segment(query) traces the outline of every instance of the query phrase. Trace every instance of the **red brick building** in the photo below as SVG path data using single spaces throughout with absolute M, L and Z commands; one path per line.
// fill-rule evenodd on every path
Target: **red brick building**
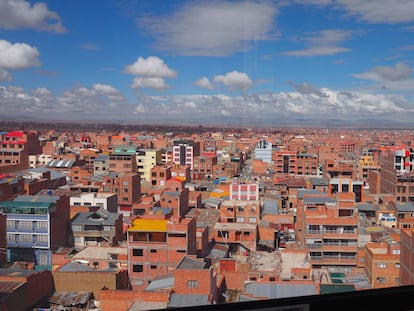
M 143 219 L 135 219 L 132 227 L 128 229 L 128 272 L 132 286 L 140 288 L 159 275 L 173 272 L 181 260 L 187 255 L 196 255 L 196 222 L 194 218 L 190 219 L 181 219 L 175 218 L 175 220 L 159 219 Z

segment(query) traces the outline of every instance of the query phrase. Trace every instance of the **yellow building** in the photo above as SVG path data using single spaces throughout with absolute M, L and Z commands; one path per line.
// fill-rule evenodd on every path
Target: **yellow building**
M 139 149 L 136 154 L 137 168 L 138 173 L 141 175 L 141 180 L 150 181 L 151 179 L 151 169 L 157 165 L 157 163 L 161 163 L 162 158 L 162 154 L 160 149 Z

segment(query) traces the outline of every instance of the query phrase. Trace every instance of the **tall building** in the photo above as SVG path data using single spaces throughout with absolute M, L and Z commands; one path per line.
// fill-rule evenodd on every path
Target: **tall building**
M 126 146 L 119 146 L 115 147 L 113 151 L 109 157 L 109 167 L 110 171 L 137 173 L 136 150 L 135 146 L 124 145 Z
M 128 272 L 132 286 L 139 287 L 144 286 L 159 275 L 173 272 L 181 260 L 187 255 L 196 255 L 196 222 L 194 218 L 189 219 L 183 219 L 174 221 L 165 219 L 138 219 L 134 220 L 132 227 L 128 229 Z
M 414 202 L 414 173 L 413 169 L 414 161 L 414 150 L 403 148 L 390 151 L 381 158 L 381 182 L 380 180 L 381 188 L 381 193 L 389 193 L 394 195 L 396 201 L 407 202 Z
M 189 165 L 191 170 L 193 170 L 194 166 L 194 157 L 199 156 L 200 154 L 200 144 L 201 143 L 192 141 L 186 140 L 179 140 L 174 142 L 172 156 L 173 156 L 172 160 L 174 164 L 185 165 Z
M 33 132 L 15 131 L 8 132 L 4 132 L 0 133 L 1 146 L 0 151 L 0 167 L 13 165 L 18 166 L 25 169 L 29 167 L 29 155 L 34 155 L 42 153 L 42 151 L 39 139 L 37 133 Z
M 264 139 L 257 143 L 255 148 L 254 151 L 254 157 L 256 160 L 260 160 L 267 163 L 271 163 L 272 161 L 272 143 L 269 142 Z
M 69 242 L 69 227 L 70 220 L 69 197 L 48 195 L 44 196 L 39 195 L 31 196 L 21 195 L 11 201 L 6 201 L 0 202 L 0 210 L 7 215 L 7 225 L 8 261 L 20 261 L 35 262 L 36 265 L 51 268 L 51 252 L 62 246 L 67 246 Z
M 302 199 L 298 200 L 297 217 L 297 231 L 300 242 L 305 245 L 309 249 L 310 257 L 310 262 L 314 268 L 323 267 L 356 267 L 357 263 L 358 218 L 355 206 L 354 193 L 337 193 L 336 199 L 324 194 L 304 194 Z
M 141 175 L 141 180 L 148 181 L 152 180 L 151 179 L 151 169 L 157 165 L 159 163 L 161 163 L 162 157 L 161 150 L 159 149 L 138 149 L 136 153 L 137 169 L 138 173 Z
M 296 152 L 284 151 L 277 151 L 273 153 L 273 154 L 275 165 L 276 175 L 283 176 L 288 175 L 292 176 L 297 175 L 297 154 Z

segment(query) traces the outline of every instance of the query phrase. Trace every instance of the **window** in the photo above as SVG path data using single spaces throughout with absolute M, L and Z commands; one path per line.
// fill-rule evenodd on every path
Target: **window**
M 385 284 L 386 282 L 386 277 L 377 277 L 376 279 L 377 283 L 381 284 Z
M 150 252 L 153 253 L 157 253 L 157 250 L 155 249 L 151 249 Z
M 198 281 L 196 280 L 187 280 L 187 288 L 198 288 Z
M 384 262 L 378 262 L 377 264 L 377 268 L 383 268 L 383 269 L 387 268 L 387 264 Z
M 139 272 L 137 273 L 142 272 L 143 272 L 143 265 L 133 265 L 133 272 Z
M 150 269 L 153 270 L 157 269 L 157 265 L 152 265 L 151 264 Z
M 143 256 L 143 249 L 133 249 L 133 256 Z

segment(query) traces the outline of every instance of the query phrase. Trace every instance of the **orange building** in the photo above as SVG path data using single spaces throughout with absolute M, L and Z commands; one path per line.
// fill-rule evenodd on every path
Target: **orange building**
M 393 241 L 386 243 L 368 243 L 365 247 L 366 252 L 365 255 L 365 272 L 373 288 L 382 288 L 396 286 L 400 286 L 400 244 Z
M 343 267 L 356 267 L 357 263 L 358 218 L 355 206 L 354 197 L 354 193 L 338 193 L 335 198 L 322 194 L 304 194 L 302 199 L 298 201 L 297 220 L 297 229 L 299 240 L 309 249 L 310 255 L 310 261 L 313 267 L 326 267 L 330 266 Z
M 196 255 L 196 222 L 194 218 L 190 219 L 176 219 L 172 220 L 164 219 L 147 219 L 143 218 L 134 220 L 132 227 L 128 229 L 128 273 L 133 287 L 140 288 L 159 275 L 173 272 L 181 260 L 187 255 Z

